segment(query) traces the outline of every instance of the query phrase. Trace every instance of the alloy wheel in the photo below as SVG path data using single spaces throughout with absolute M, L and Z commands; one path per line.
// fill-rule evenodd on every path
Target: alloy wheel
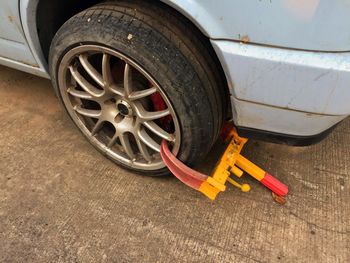
M 66 108 L 72 119 L 93 145 L 112 159 L 129 167 L 144 170 L 157 170 L 165 167 L 159 155 L 161 141 L 165 139 L 171 144 L 173 153 L 177 155 L 180 145 L 180 126 L 175 112 L 168 98 L 156 81 L 149 75 L 145 69 L 126 55 L 106 47 L 95 45 L 84 45 L 74 48 L 67 52 L 62 59 L 58 71 L 58 82 L 61 95 Z

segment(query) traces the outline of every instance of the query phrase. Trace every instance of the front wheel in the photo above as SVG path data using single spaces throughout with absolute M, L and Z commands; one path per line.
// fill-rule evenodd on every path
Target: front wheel
M 172 23 L 164 18 L 164 7 L 156 7 L 143 3 L 141 11 L 135 11 L 135 5 L 139 5 L 140 1 L 128 2 L 119 1 L 115 3 L 98 5 L 75 16 L 65 23 L 56 35 L 50 50 L 50 70 L 53 83 L 59 98 L 75 124 L 95 147 L 116 163 L 129 169 L 151 175 L 160 175 L 168 172 L 159 155 L 161 141 L 165 140 L 172 145 L 173 153 L 190 165 L 204 157 L 214 142 L 221 127 L 224 114 L 222 93 L 218 86 L 219 74 L 209 68 L 210 55 L 203 53 L 204 47 L 198 34 L 182 34 L 186 22 L 175 15 L 169 17 Z M 197 43 L 201 48 L 193 45 Z

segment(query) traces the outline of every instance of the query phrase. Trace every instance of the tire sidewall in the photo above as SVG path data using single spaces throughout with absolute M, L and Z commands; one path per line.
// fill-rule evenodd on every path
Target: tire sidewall
M 197 159 L 201 159 L 207 152 L 201 150 L 203 141 L 210 141 L 212 136 L 210 132 L 212 124 L 210 121 L 211 113 L 208 106 L 209 102 L 196 88 L 201 85 L 198 76 L 191 72 L 190 66 L 183 54 L 169 41 L 162 35 L 152 29 L 152 27 L 140 27 L 135 23 L 124 24 L 115 17 L 92 13 L 93 14 L 74 17 L 66 22 L 55 36 L 51 46 L 49 62 L 49 66 L 53 84 L 57 95 L 65 109 L 58 85 L 57 76 L 60 63 L 63 57 L 68 51 L 77 46 L 93 44 L 107 47 L 123 54 L 129 57 L 144 68 L 158 83 L 164 93 L 168 98 L 172 105 L 178 118 L 180 124 L 181 142 L 178 158 L 189 164 L 194 163 Z M 168 169 L 162 169 L 151 173 L 164 173 Z M 120 162 L 116 161 L 118 164 L 130 169 L 129 167 Z M 132 168 L 132 170 L 139 172 L 145 172 Z M 198 107 L 203 103 L 206 107 Z M 208 130 L 202 128 L 206 126 Z

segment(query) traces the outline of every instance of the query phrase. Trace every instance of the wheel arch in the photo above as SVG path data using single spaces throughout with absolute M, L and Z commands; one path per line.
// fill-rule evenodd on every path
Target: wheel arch
M 20 0 L 19 5 L 23 29 L 25 36 L 34 56 L 38 62 L 39 66 L 47 70 L 47 60 L 49 48 L 54 35 L 62 24 L 75 14 L 96 4 L 103 2 L 103 0 L 78 0 L 74 1 L 66 0 Z M 208 39 L 210 38 L 206 25 L 215 23 L 215 19 L 212 17 L 213 15 L 206 11 L 205 6 L 199 1 L 181 0 L 177 1 L 171 0 L 155 0 L 164 3 L 180 14 L 185 17 Z M 207 16 L 207 23 L 204 25 L 196 19 L 199 13 Z M 213 50 L 216 55 L 214 48 Z
M 43 72 L 49 79 L 48 68 L 48 55 L 50 46 L 54 36 L 58 30 L 69 18 L 82 11 L 96 4 L 103 2 L 103 0 L 77 0 L 73 1 L 67 0 L 20 0 L 20 10 L 23 30 L 29 46 L 39 66 Z M 212 23 L 212 26 L 216 24 L 214 17 L 215 14 L 211 14 L 205 9 L 205 5 L 199 1 L 181 0 L 176 1 L 172 0 L 154 0 L 154 4 L 163 3 L 170 7 L 173 11 L 179 14 L 190 22 L 207 41 L 209 50 L 213 55 L 217 62 L 217 64 L 226 84 L 223 88 L 227 95 L 228 107 L 226 112 L 231 113 L 231 108 L 229 100 L 229 91 L 226 73 L 223 68 L 223 66 L 219 59 L 218 55 L 210 42 L 210 36 L 205 26 Z M 207 19 L 205 25 L 198 22 L 196 18 L 200 12 L 202 16 L 207 14 Z

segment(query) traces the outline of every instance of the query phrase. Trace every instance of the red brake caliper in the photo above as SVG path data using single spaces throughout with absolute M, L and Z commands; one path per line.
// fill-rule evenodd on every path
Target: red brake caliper
M 150 98 L 152 102 L 154 110 L 157 111 L 161 111 L 167 109 L 167 106 L 164 100 L 159 92 L 158 92 L 151 94 Z M 173 121 L 171 115 L 169 115 L 159 119 L 159 123 L 163 129 L 167 131 L 167 132 L 171 132 L 173 124 Z

